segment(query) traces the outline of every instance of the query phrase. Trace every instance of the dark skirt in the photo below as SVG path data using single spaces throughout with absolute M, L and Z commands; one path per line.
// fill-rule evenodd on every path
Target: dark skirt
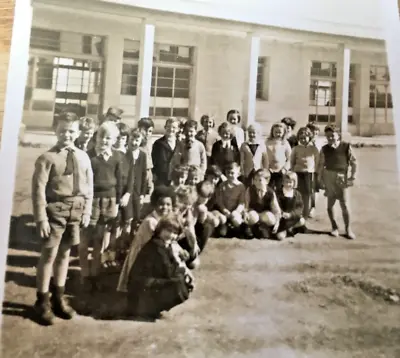
M 311 195 L 314 191 L 314 185 L 315 187 L 314 179 L 314 175 L 313 173 L 303 172 L 297 172 L 298 181 L 297 186 L 298 191 L 303 195 Z
M 139 316 L 156 316 L 163 311 L 167 311 L 184 302 L 189 298 L 189 288 L 185 281 L 185 277 L 183 273 L 169 279 L 154 279 L 150 278 L 142 280 L 133 280 L 128 286 L 128 311 L 130 315 Z

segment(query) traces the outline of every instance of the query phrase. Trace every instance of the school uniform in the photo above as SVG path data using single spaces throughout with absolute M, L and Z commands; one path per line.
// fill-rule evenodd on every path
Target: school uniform
M 186 281 L 186 269 L 180 265 L 174 255 L 172 246 L 157 238 L 153 238 L 142 249 L 133 265 L 131 274 L 128 281 L 128 312 L 132 315 L 152 317 L 156 318 L 163 311 L 167 311 L 187 300 L 191 289 L 190 285 Z
M 175 167 L 179 165 L 192 166 L 197 166 L 200 170 L 203 177 L 207 169 L 207 157 L 206 150 L 203 144 L 196 139 L 192 143 L 186 140 L 179 143 L 179 154 L 174 157 L 173 165 L 172 163 L 171 168 L 172 171 Z
M 132 220 L 137 223 L 139 221 L 141 208 L 140 199 L 141 196 L 145 196 L 148 188 L 147 185 L 147 165 L 148 161 L 145 154 L 142 150 L 138 149 L 134 151 L 128 151 L 125 156 L 125 160 L 127 161 L 129 170 L 128 180 L 127 187 L 130 196 L 128 204 L 124 209 L 124 217 L 126 221 Z
M 92 211 L 93 191 L 93 174 L 90 160 L 87 154 L 81 150 L 75 147 L 67 148 L 61 148 L 56 145 L 36 159 L 34 173 L 32 179 L 32 193 L 33 215 L 36 223 L 48 220 L 51 229 L 49 237 L 41 240 L 43 246 L 49 248 L 57 246 L 62 242 L 65 242 L 72 246 L 78 244 L 80 240 L 80 226 L 83 214 L 90 216 Z
M 153 145 L 151 154 L 153 163 L 153 174 L 156 178 L 155 185 L 169 185 L 171 180 L 170 175 L 172 171 L 172 165 L 177 162 L 176 156 L 180 154 L 180 142 L 177 140 L 173 141 L 169 140 L 165 135 L 155 141 Z
M 227 165 L 234 162 L 240 165 L 240 155 L 239 151 L 235 145 L 232 145 L 231 141 L 225 141 L 219 140 L 214 143 L 212 150 L 211 165 L 216 165 L 224 171 Z
M 319 158 L 319 150 L 311 143 L 306 146 L 299 144 L 295 147 L 293 149 L 291 153 L 291 170 L 297 174 L 298 179 L 297 188 L 303 196 L 304 210 L 304 216 L 308 218 L 309 212 L 309 208 L 311 204 L 310 198 L 313 193 L 315 189 L 315 173 L 318 166 Z
M 104 225 L 108 225 L 115 219 L 116 209 L 116 205 L 118 205 L 123 192 L 123 171 L 120 153 L 116 151 L 112 150 L 102 154 L 95 149 L 91 149 L 88 153 L 90 158 L 93 172 L 93 187 L 94 195 L 91 219 L 90 222 L 90 226 L 95 226 L 99 223 Z
M 276 192 L 279 205 L 282 211 L 283 212 L 290 213 L 290 218 L 287 219 L 281 218 L 279 225 L 278 232 L 289 230 L 295 226 L 303 216 L 303 202 L 302 197 L 299 191 L 295 189 L 290 192 L 286 192 L 284 188 L 282 188 Z
M 286 171 L 290 170 L 290 164 L 291 148 L 289 143 L 287 140 L 283 140 L 267 139 L 266 144 L 269 165 L 269 169 L 271 173 L 271 176 L 269 184 L 272 189 L 276 190 L 282 188 L 283 179 L 283 175 L 282 170 Z
M 325 192 L 327 197 L 332 197 L 341 200 L 347 201 L 347 180 L 349 166 L 356 161 L 351 145 L 348 143 L 341 141 L 337 147 L 334 147 L 328 144 L 324 145 L 321 150 L 320 156 L 319 173 L 325 185 Z
M 268 157 L 265 144 L 260 141 L 255 143 L 244 142 L 240 148 L 240 158 L 241 170 L 242 174 L 248 185 L 250 185 L 251 179 L 252 174 L 256 171 L 260 169 L 268 169 L 269 164 Z

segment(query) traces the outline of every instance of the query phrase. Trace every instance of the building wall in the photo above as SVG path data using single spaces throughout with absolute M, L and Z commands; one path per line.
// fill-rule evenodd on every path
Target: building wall
M 196 28 L 184 30 L 164 25 L 160 26 L 156 25 L 155 42 L 168 44 L 196 46 L 196 57 L 192 80 L 191 117 L 197 119 L 204 113 L 214 114 L 218 122 L 222 122 L 228 110 L 234 108 L 242 111 L 248 55 L 245 38 L 210 31 L 200 31 Z M 267 89 L 268 100 L 257 100 L 256 111 L 256 119 L 264 124 L 264 129 L 267 133 L 271 124 L 284 116 L 292 116 L 302 125 L 308 121 L 309 107 L 310 66 L 312 60 L 337 61 L 341 54 L 335 48 L 311 46 L 308 42 L 293 44 L 268 40 L 261 40 L 260 56 L 268 57 Z M 44 9 L 34 9 L 33 26 L 52 29 L 72 31 L 107 37 L 104 108 L 113 105 L 119 105 L 125 109 L 127 122 L 133 124 L 135 120 L 135 97 L 120 95 L 123 51 L 124 39 L 140 40 L 141 30 L 139 19 L 119 21 L 115 18 L 85 14 L 60 13 L 56 10 Z M 352 51 L 352 63 L 358 64 L 358 72 L 360 87 L 358 94 L 358 107 L 353 109 L 355 117 L 360 116 L 359 127 L 351 125 L 349 130 L 353 133 L 372 134 L 393 134 L 393 123 L 373 124 L 373 114 L 369 108 L 369 65 L 385 64 L 385 55 Z M 38 122 L 38 118 L 25 119 L 31 126 Z M 157 130 L 162 130 L 163 120 L 156 123 Z M 75 26 L 71 30 L 71 22 Z M 325 38 L 321 34 L 321 42 Z

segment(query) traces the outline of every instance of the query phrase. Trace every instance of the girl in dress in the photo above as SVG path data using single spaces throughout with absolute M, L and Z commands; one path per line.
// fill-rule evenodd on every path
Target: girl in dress
M 212 148 L 214 144 L 219 138 L 218 132 L 214 129 L 215 125 L 215 119 L 207 115 L 203 115 L 200 120 L 201 126 L 202 124 L 203 129 L 199 130 L 195 138 L 200 141 L 205 146 L 207 157 L 207 161 L 209 164 L 212 152 Z
M 242 145 L 240 149 L 240 156 L 241 170 L 245 184 L 250 185 L 253 173 L 261 168 L 268 169 L 268 157 L 265 144 L 261 139 L 260 136 L 262 130 L 260 125 L 257 123 L 251 123 L 247 128 L 247 140 Z
M 319 154 L 318 150 L 311 142 L 311 133 L 308 128 L 304 127 L 299 129 L 297 136 L 299 144 L 292 149 L 291 158 L 291 169 L 297 174 L 298 182 L 297 187 L 302 196 L 304 206 L 303 215 L 305 219 L 309 217 L 311 202 L 311 196 L 314 191 L 314 174 L 318 168 Z
M 128 254 L 126 258 L 120 274 L 117 290 L 121 292 L 127 292 L 128 288 L 128 279 L 132 274 L 131 270 L 138 254 L 141 250 L 151 238 L 160 219 L 168 215 L 172 212 L 175 199 L 175 194 L 171 188 L 163 186 L 159 186 L 154 189 L 150 201 L 154 210 L 143 220 L 138 229 L 133 240 L 132 240 Z
M 281 217 L 277 231 L 276 237 L 279 241 L 285 238 L 289 235 L 292 236 L 298 232 L 305 232 L 305 221 L 303 217 L 303 203 L 301 193 L 296 189 L 297 185 L 297 175 L 293 172 L 288 172 L 283 175 L 283 185 L 277 193 L 278 202 L 282 212 Z
M 266 142 L 267 152 L 269 165 L 269 169 L 271 173 L 271 178 L 269 183 L 270 187 L 274 190 L 281 189 L 283 176 L 290 168 L 290 163 L 291 149 L 290 145 L 286 139 L 286 126 L 281 123 L 275 123 L 271 128 L 270 135 Z
M 128 314 L 133 316 L 153 320 L 160 318 L 162 311 L 168 311 L 175 306 L 180 304 L 187 300 L 194 287 L 192 274 L 176 255 L 173 244 L 177 239 L 181 231 L 181 226 L 178 219 L 174 215 L 169 215 L 159 221 L 151 240 L 147 242 L 136 258 L 128 282 Z
M 236 145 L 232 144 L 232 140 L 233 136 L 231 127 L 230 127 L 229 123 L 225 122 L 219 126 L 218 131 L 219 135 L 221 139 L 214 143 L 212 150 L 211 165 L 217 165 L 221 170 L 225 170 L 226 166 L 232 163 L 240 164 L 240 154 L 238 149 Z
M 232 139 L 232 144 L 239 150 L 245 139 L 245 135 L 243 130 L 239 125 L 241 122 L 241 116 L 239 111 L 237 110 L 232 109 L 228 111 L 226 118 L 227 122 L 230 124 L 232 131 L 233 136 Z

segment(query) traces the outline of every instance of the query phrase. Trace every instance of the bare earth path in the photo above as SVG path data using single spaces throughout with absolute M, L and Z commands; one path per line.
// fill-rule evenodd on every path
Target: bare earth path
M 301 235 L 282 243 L 255 240 L 247 241 L 213 239 L 204 253 L 201 268 L 196 272 L 197 286 L 192 298 L 186 303 L 166 314 L 165 318 L 155 323 L 135 322 L 118 319 L 125 300 L 114 292 L 101 295 L 88 303 L 89 298 L 80 293 L 76 284 L 78 272 L 74 262 L 70 274 L 69 291 L 75 294 L 74 303 L 82 315 L 70 322 L 59 321 L 51 328 L 40 327 L 30 319 L 27 309 L 35 300 L 34 278 L 38 246 L 28 227 L 23 227 L 24 216 L 20 218 L 18 228 L 14 230 L 9 252 L 4 312 L 3 339 L 3 357 L 92 357 L 164 357 L 168 358 L 191 357 L 195 358 L 244 357 L 316 357 L 355 358 L 400 357 L 400 304 L 394 301 L 400 292 L 399 199 L 400 190 L 396 185 L 395 148 L 364 148 L 356 151 L 360 165 L 359 179 L 352 191 L 353 227 L 358 236 L 357 241 L 349 242 L 342 238 L 332 239 L 325 234 Z M 18 216 L 31 214 L 29 190 L 34 158 L 45 149 L 21 148 L 14 212 Z M 318 204 L 318 215 L 308 226 L 316 230 L 329 230 L 325 209 L 325 202 L 321 195 Z M 105 278 L 111 287 L 115 284 L 116 277 L 111 275 Z M 96 318 L 85 316 L 88 307 L 92 307 Z

